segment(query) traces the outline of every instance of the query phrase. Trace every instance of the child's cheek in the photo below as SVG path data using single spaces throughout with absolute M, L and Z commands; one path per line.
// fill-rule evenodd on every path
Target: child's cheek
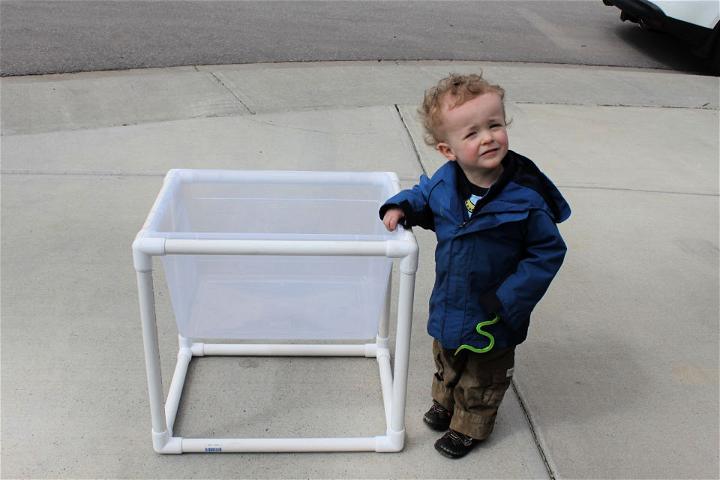
M 503 130 L 498 137 L 497 142 L 505 146 L 508 146 L 508 135 L 506 130 Z

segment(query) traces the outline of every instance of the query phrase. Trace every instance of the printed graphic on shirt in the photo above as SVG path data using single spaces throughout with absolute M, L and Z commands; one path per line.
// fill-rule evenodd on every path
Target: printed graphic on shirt
M 476 204 L 482 197 L 479 196 L 474 194 L 470 194 L 472 195 L 465 201 L 465 206 L 469 215 L 472 215 L 473 212 Z

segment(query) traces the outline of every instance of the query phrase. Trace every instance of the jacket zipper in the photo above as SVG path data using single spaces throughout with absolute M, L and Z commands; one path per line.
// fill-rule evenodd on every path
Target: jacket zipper
M 471 217 L 466 220 L 465 220 L 457 227 L 460 229 L 466 226 L 466 225 L 472 221 L 475 216 L 476 215 L 472 215 Z
M 482 202 L 482 198 L 475 207 L 472 214 L 471 213 L 468 219 L 463 221 L 458 227 L 459 229 L 463 228 L 476 217 L 478 216 L 479 211 L 484 205 L 485 204 L 481 205 L 479 204 Z M 485 196 L 481 197 L 484 199 L 490 193 L 489 189 Z

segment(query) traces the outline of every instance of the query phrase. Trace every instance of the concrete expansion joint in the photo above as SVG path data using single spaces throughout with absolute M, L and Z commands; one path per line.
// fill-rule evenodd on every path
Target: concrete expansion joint
M 427 171 L 425 167 L 422 163 L 422 161 L 420 153 L 411 134 L 406 122 L 398 105 L 399 104 L 394 104 L 395 109 L 398 115 L 402 125 L 413 149 L 417 162 L 421 169 L 423 174 L 427 175 Z
M 663 104 L 640 104 L 618 103 L 588 103 L 566 102 L 539 102 L 523 100 L 511 102 L 516 105 L 528 105 L 551 106 L 582 107 L 599 107 L 622 108 L 642 108 L 665 109 L 692 110 L 704 110 L 717 111 L 719 106 L 713 106 L 708 102 L 698 106 L 690 106 Z
M 306 132 L 311 133 L 317 133 L 325 135 L 331 135 L 335 134 L 339 135 L 362 136 L 367 134 L 371 132 L 351 132 L 347 131 L 343 132 L 333 132 L 328 130 L 324 130 L 300 127 L 293 126 L 275 123 L 271 121 L 265 120 L 261 120 L 257 118 L 250 118 L 249 120 L 256 123 L 266 125 L 273 127 L 286 129 Z M 291 113 L 289 112 L 283 112 L 286 113 Z
M 644 108 L 667 109 L 690 110 L 718 110 L 717 105 L 716 107 L 710 106 L 710 102 L 707 102 L 702 105 L 698 106 L 667 105 L 628 104 L 597 104 L 596 106 L 604 107 L 631 108 Z
M 618 191 L 640 193 L 647 193 L 667 195 L 699 196 L 704 197 L 716 197 L 720 196 L 718 193 L 698 192 L 667 191 L 661 190 L 637 189 L 631 188 L 600 186 L 575 185 L 559 184 L 556 187 L 564 189 L 570 189 L 593 190 Z
M 256 112 L 254 111 L 231 89 L 212 71 L 207 71 L 214 79 L 215 81 L 227 91 L 252 115 L 256 115 Z M 198 71 L 197 67 L 196 65 L 195 68 Z
M 520 407 L 526 418 L 533 441 L 535 444 L 538 452 L 545 467 L 550 480 L 555 480 L 556 478 L 555 470 L 551 465 L 548 457 L 545 452 L 545 449 L 537 431 L 537 428 L 523 396 L 518 387 L 514 378 L 512 378 L 511 385 L 513 390 L 518 400 Z
M 14 169 L 12 170 L 0 170 L 0 174 L 5 175 L 17 175 L 40 176 L 63 176 L 92 177 L 165 177 L 167 172 L 127 172 L 105 171 L 43 171 L 21 170 Z

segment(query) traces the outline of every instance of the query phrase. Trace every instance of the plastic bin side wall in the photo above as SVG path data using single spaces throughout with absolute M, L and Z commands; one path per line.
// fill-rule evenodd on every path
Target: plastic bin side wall
M 309 257 L 182 255 L 167 255 L 162 258 L 179 333 L 189 338 L 244 339 L 328 339 L 345 340 L 373 338 L 377 332 L 378 322 L 384 312 L 386 288 L 393 261 L 383 257 Z M 165 209 L 172 218 L 161 223 L 170 232 L 179 232 L 196 237 L 241 234 L 292 238 L 304 234 L 354 239 L 358 233 L 373 236 L 386 233 L 377 215 L 378 207 L 394 189 L 391 183 L 369 185 L 321 185 L 315 184 L 263 185 L 223 183 L 180 183 L 167 200 L 171 208 Z
M 191 320 L 191 314 L 198 287 L 198 281 L 197 262 L 192 256 L 162 256 L 161 260 L 165 273 L 173 309 L 178 327 L 181 334 L 186 335 L 187 328 L 180 329 L 180 326 L 188 325 Z M 190 224 L 186 208 L 180 196 L 173 196 L 168 199 L 169 204 L 165 211 L 166 218 L 162 218 L 160 225 L 168 231 L 186 231 L 190 228 Z
M 191 338 L 254 339 L 371 339 L 376 335 L 379 321 L 384 311 L 386 287 L 393 261 L 382 257 L 314 257 L 195 255 L 169 255 L 162 258 L 167 274 L 170 293 L 180 335 Z

